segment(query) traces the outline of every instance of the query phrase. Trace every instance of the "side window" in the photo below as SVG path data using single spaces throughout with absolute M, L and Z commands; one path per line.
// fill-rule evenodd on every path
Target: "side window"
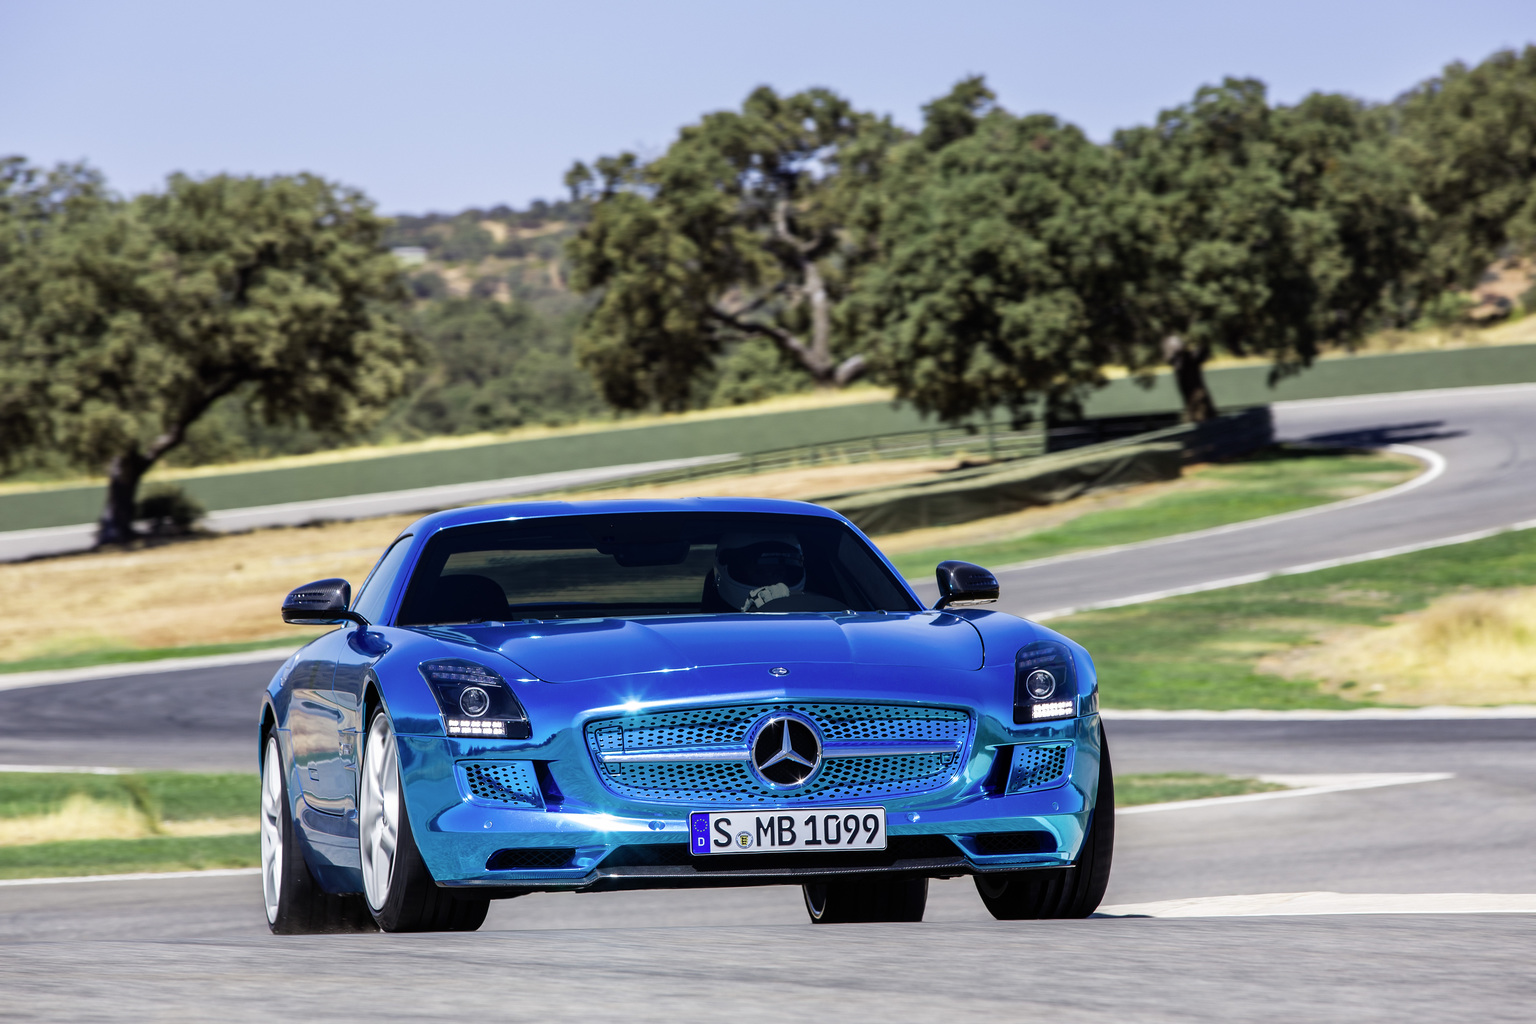
M 410 546 L 408 535 L 397 540 L 380 560 L 354 600 L 352 610 L 360 614 L 371 623 L 378 623 L 393 582 L 397 576 Z

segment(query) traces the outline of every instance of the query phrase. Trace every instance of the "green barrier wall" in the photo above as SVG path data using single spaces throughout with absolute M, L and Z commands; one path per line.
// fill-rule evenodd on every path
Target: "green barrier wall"
M 1269 388 L 1267 365 L 1208 370 L 1206 377 L 1218 407 L 1228 409 L 1286 400 L 1335 397 L 1437 388 L 1536 382 L 1536 344 L 1447 351 L 1355 356 L 1320 361 L 1312 367 Z M 1160 373 L 1151 389 L 1145 389 L 1130 380 L 1117 380 L 1094 394 L 1085 405 L 1084 414 L 1089 417 L 1178 411 L 1182 407 L 1172 376 Z
M 683 422 L 511 441 L 463 448 L 376 457 L 346 462 L 208 476 L 177 482 L 210 510 L 246 507 L 650 461 L 739 452 L 746 453 L 921 429 L 928 425 L 910 408 L 895 408 L 885 401 Z M 0 495 L 0 531 L 94 522 L 104 497 L 100 485 Z
M 182 482 L 182 486 L 210 509 L 235 508 L 666 459 L 739 452 L 746 453 L 920 429 L 930 426 L 913 410 L 876 402 L 809 410 L 786 411 L 504 442 L 467 448 L 376 457 L 340 463 L 209 476 Z M 1230 409 L 1288 399 L 1316 398 L 1434 388 L 1536 381 L 1536 345 L 1351 357 L 1324 361 L 1270 389 L 1265 366 L 1213 370 L 1206 374 L 1218 405 Z M 98 514 L 103 495 L 98 485 L 0 496 L 0 531 L 91 522 Z M 1147 390 L 1128 380 L 1114 381 L 1085 403 L 1088 417 L 1176 411 L 1180 406 L 1175 385 L 1165 373 Z

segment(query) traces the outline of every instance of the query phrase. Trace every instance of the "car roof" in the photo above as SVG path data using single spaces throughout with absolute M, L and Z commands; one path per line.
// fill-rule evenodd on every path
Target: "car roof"
M 573 516 L 668 512 L 726 512 L 807 515 L 846 521 L 834 511 L 808 502 L 746 497 L 698 497 L 678 499 L 613 499 L 593 501 L 525 501 L 472 506 L 447 510 L 424 516 L 403 530 L 401 534 L 429 535 L 445 528 L 528 519 Z

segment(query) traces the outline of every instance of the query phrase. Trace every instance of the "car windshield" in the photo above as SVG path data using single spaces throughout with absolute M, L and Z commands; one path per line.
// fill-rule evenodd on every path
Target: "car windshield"
M 449 528 L 430 539 L 414 571 L 395 624 L 403 626 L 533 619 L 620 617 L 735 612 L 833 612 L 915 611 L 921 608 L 866 543 L 844 524 L 825 517 L 783 514 L 670 512 L 542 518 Z

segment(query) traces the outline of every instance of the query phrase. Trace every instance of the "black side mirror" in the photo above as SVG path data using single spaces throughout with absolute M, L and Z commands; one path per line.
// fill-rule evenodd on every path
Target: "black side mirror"
M 1000 586 L 995 576 L 985 568 L 964 561 L 947 560 L 936 566 L 936 575 L 940 598 L 934 606 L 935 610 L 953 606 L 973 605 L 993 602 L 999 600 Z
M 316 581 L 293 590 L 285 599 L 282 606 L 283 621 L 292 624 L 334 624 L 344 621 L 351 621 L 365 627 L 369 624 L 357 613 L 348 610 L 351 594 L 350 584 L 345 579 L 333 578 Z

